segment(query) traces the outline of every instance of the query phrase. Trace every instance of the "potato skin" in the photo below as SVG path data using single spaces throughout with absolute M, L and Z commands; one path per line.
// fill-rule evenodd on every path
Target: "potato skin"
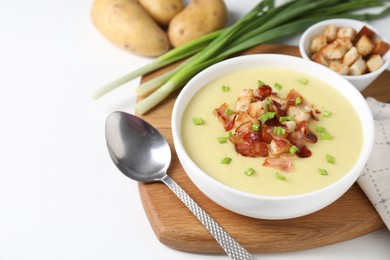
M 136 0 L 94 0 L 91 9 L 91 14 L 92 20 L 96 27 L 108 40 L 117 45 L 136 54 L 144 56 L 153 57 L 161 55 L 169 49 L 170 45 L 167 35 L 148 14 L 138 3 Z
M 185 9 L 174 17 L 169 24 L 168 33 L 169 40 L 174 47 L 180 46 L 181 45 L 200 36 L 219 29 L 226 25 L 227 19 L 227 9 L 223 0 L 192 0 Z
M 140 4 L 150 15 L 157 23 L 164 27 L 167 27 L 169 23 L 175 15 L 177 15 L 184 8 L 184 4 L 182 0 L 137 0 Z

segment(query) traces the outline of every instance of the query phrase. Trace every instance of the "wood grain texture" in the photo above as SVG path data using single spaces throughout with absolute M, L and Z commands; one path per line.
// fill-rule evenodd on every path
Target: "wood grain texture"
M 347 240 L 375 231 L 385 226 L 383 222 L 371 204 L 357 184 L 353 185 L 341 198 L 329 206 L 315 213 L 303 217 L 287 220 L 263 220 L 246 217 L 229 211 L 219 206 L 210 200 L 197 189 L 189 179 L 181 166 L 174 149 L 171 131 L 171 112 L 177 93 L 174 93 L 155 109 L 141 117 L 159 129 L 170 145 L 172 150 L 172 162 L 168 174 L 207 212 L 241 244 L 253 253 L 262 253 L 294 251 L 322 246 Z M 163 183 L 143 184 L 139 183 L 139 192 L 146 214 L 155 233 L 160 242 L 168 246 L 179 250 L 202 253 L 222 253 L 222 250 L 213 238 L 191 213 Z M 390 71 L 385 71 L 372 85 L 363 92 L 366 97 L 371 96 L 382 102 L 390 102 Z M 240 54 L 241 55 L 256 53 L 275 53 L 299 56 L 298 47 L 278 45 L 262 45 L 250 49 Z M 171 68 L 165 68 L 160 71 L 146 76 L 141 81 L 146 81 Z

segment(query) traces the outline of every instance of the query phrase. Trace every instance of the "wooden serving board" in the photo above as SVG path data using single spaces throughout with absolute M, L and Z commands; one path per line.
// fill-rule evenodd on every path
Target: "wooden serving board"
M 171 146 L 172 152 L 172 162 L 168 174 L 207 212 L 241 244 L 251 252 L 256 253 L 264 253 L 294 251 L 322 246 L 354 238 L 377 230 L 385 226 L 370 202 L 356 183 L 345 195 L 329 206 L 315 213 L 303 217 L 287 220 L 263 220 L 246 217 L 229 211 L 217 205 L 200 192 L 192 183 L 181 166 L 174 149 L 171 131 L 171 113 L 177 93 L 174 93 L 155 109 L 142 117 L 160 130 Z M 146 214 L 155 233 L 160 242 L 172 248 L 185 251 L 204 253 L 222 253 L 223 251 L 214 239 L 177 197 L 162 183 L 143 184 L 139 183 L 139 191 Z M 385 71 L 372 85 L 363 92 L 364 95 L 374 97 L 383 102 L 390 102 L 390 71 Z M 240 55 L 256 53 L 275 53 L 299 56 L 298 47 L 277 45 L 261 45 L 241 53 Z M 171 68 L 166 68 L 160 71 L 147 76 L 141 80 L 146 81 Z

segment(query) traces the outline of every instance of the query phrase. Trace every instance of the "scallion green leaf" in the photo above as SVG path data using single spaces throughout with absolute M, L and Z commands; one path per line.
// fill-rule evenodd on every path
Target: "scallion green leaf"
M 250 176 L 254 174 L 255 172 L 256 171 L 252 168 L 248 168 L 244 173 L 248 176 Z
M 221 164 L 231 164 L 229 163 L 233 160 L 229 157 L 224 157 L 221 162 Z
M 318 171 L 320 175 L 328 175 L 328 174 L 327 170 L 320 168 L 319 167 Z
M 195 125 L 203 125 L 204 123 L 203 119 L 200 117 L 193 117 L 192 120 Z
M 299 83 L 303 85 L 307 85 L 308 81 L 309 80 L 305 77 L 301 76 L 298 80 Z
M 276 178 L 280 180 L 285 180 L 286 178 L 284 175 L 279 172 L 276 172 L 275 175 Z
M 225 92 L 229 92 L 230 91 L 230 87 L 226 85 L 223 85 L 221 88 L 222 91 Z
M 326 156 L 326 161 L 329 163 L 333 164 L 334 162 L 334 157 L 332 155 L 328 154 Z

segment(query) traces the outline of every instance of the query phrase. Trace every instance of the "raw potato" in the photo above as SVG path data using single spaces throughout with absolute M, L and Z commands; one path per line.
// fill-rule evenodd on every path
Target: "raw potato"
M 205 34 L 215 31 L 225 26 L 227 19 L 227 9 L 223 0 L 192 0 L 185 9 L 174 17 L 169 24 L 168 33 L 169 39 L 172 45 L 176 47 Z
M 139 55 L 152 57 L 161 55 L 168 50 L 170 46 L 167 35 L 138 3 L 136 0 L 95 0 L 92 5 L 91 15 L 94 23 L 98 30 L 109 40 L 113 43 L 127 50 Z
M 184 7 L 184 4 L 182 0 L 137 0 L 140 4 L 150 15 L 156 22 L 165 27 L 168 26 L 169 23 L 175 15 L 179 13 Z

